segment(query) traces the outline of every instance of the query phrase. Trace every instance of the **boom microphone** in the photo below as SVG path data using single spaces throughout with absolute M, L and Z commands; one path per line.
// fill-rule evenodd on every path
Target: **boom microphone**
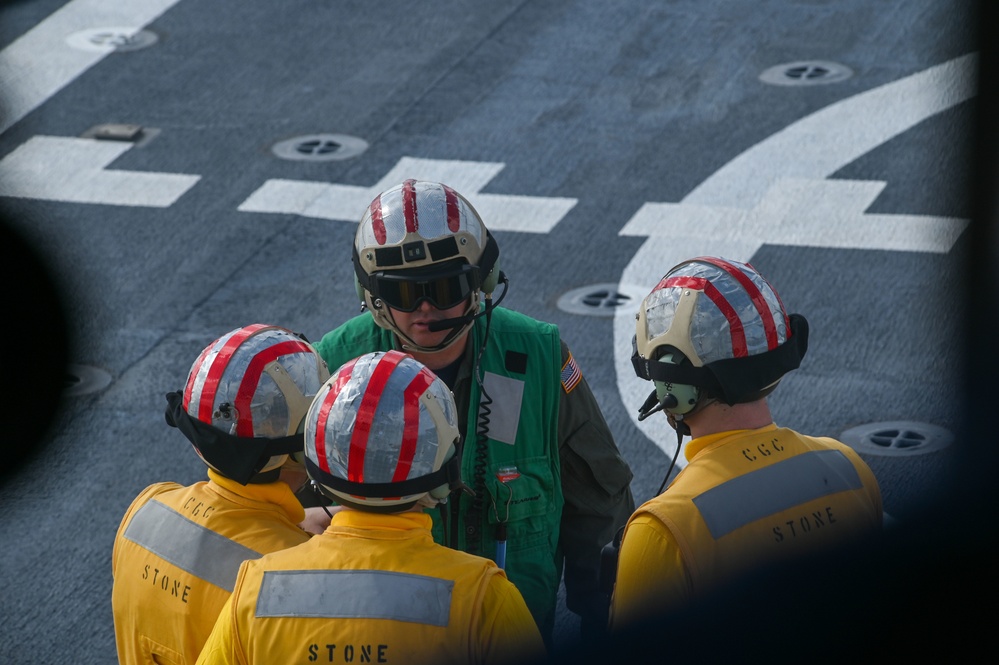
M 639 410 L 638 420 L 642 421 L 657 412 L 677 406 L 678 400 L 674 395 L 668 394 L 660 401 L 656 390 L 653 390 L 643 405 Z
M 447 329 L 451 329 L 463 326 L 484 315 L 487 310 L 484 310 L 474 315 L 469 314 L 461 317 L 452 318 L 429 322 L 428 327 L 429 332 L 436 332 Z
M 476 314 L 469 314 L 459 317 L 430 322 L 427 329 L 431 332 L 436 332 L 448 329 L 453 329 L 467 324 L 487 314 L 494 307 L 498 306 L 505 297 L 508 289 L 508 280 L 504 273 L 500 272 L 499 277 L 499 281 L 504 287 L 495 303 L 491 303 L 491 298 L 487 297 L 485 308 Z

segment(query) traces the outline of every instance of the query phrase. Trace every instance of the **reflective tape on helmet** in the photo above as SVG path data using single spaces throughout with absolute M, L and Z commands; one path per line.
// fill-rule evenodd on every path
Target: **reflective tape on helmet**
M 406 231 L 408 233 L 414 233 L 418 231 L 419 225 L 417 215 L 415 180 L 411 179 L 404 181 L 402 188 L 403 211 Z
M 749 354 L 742 322 L 738 314 L 729 302 L 709 280 L 700 277 L 686 276 L 675 276 L 664 279 L 662 283 L 664 288 L 690 288 L 703 292 L 715 305 L 727 320 L 731 339 L 733 357 L 744 357 Z
M 352 432 L 348 459 L 347 480 L 353 482 L 364 483 L 364 471 L 365 453 L 375 413 L 385 388 L 395 368 L 406 356 L 396 353 L 387 353 L 378 360 L 373 372 L 369 378 L 356 415 Z
M 139 509 L 125 530 L 124 538 L 134 543 L 192 575 L 232 593 L 240 564 L 245 560 L 261 558 L 261 554 L 192 521 L 158 501 L 151 500 Z
M 316 462 L 322 471 L 326 473 L 332 473 L 327 458 L 325 442 L 327 423 L 330 412 L 341 390 L 350 380 L 357 358 L 343 365 L 338 371 L 335 380 L 331 383 L 329 391 L 325 395 L 320 397 L 321 402 L 318 414 L 314 442 L 316 453 Z
M 398 572 L 366 570 L 294 570 L 290 571 L 265 571 L 258 596 L 255 617 L 285 617 L 359 619 L 385 619 L 443 627 L 448 626 L 454 581 Z
M 297 341 L 288 341 L 268 347 L 253 357 L 243 375 L 235 401 L 235 407 L 240 416 L 236 424 L 236 432 L 237 436 L 253 437 L 255 433 L 251 406 L 253 397 L 256 392 L 261 377 L 267 364 L 284 356 L 300 353 L 312 353 L 312 349 L 303 342 Z
M 264 324 L 253 324 L 233 332 L 211 360 L 211 365 L 206 370 L 203 366 L 215 345 L 206 348 L 192 369 L 185 392 L 185 408 L 187 409 L 191 400 L 197 399 L 197 418 L 203 422 L 211 423 L 215 394 L 220 380 L 235 350 L 247 339 L 268 326 Z M 205 373 L 205 379 L 201 386 L 200 392 L 195 396 L 197 377 Z
M 188 380 L 182 392 L 182 405 L 185 411 L 188 411 L 189 406 L 196 384 L 198 375 L 204 363 L 206 358 L 211 352 L 214 347 L 214 343 L 205 348 L 198 357 L 193 365 L 189 375 Z
M 450 231 L 454 233 L 460 230 L 460 213 L 458 197 L 455 191 L 446 185 L 442 185 L 445 192 L 447 216 L 447 225 Z
M 305 420 L 305 445 L 306 467 L 312 479 L 344 500 L 361 499 L 380 506 L 417 500 L 421 494 L 440 485 L 459 481 L 456 471 L 438 474 L 449 453 L 460 438 L 453 396 L 442 380 L 411 356 L 396 350 L 364 354 L 337 370 L 311 405 Z M 437 483 L 426 486 L 424 481 Z
M 770 308 L 759 288 L 744 272 L 730 262 L 710 257 L 700 259 L 720 268 L 736 279 L 748 294 L 761 319 L 766 335 L 768 350 L 774 349 L 779 343 L 776 327 Z M 785 316 L 785 326 L 787 321 Z
M 392 478 L 392 482 L 399 482 L 408 478 L 416 452 L 419 435 L 420 409 L 420 398 L 436 378 L 430 370 L 424 367 L 416 375 L 406 388 L 404 394 L 404 422 L 403 437 L 398 462 Z
M 385 225 L 382 215 L 381 195 L 380 195 L 372 201 L 369 207 L 369 211 L 371 216 L 371 225 L 376 241 L 380 244 L 384 244 L 387 238 Z
M 862 487 L 862 482 L 854 466 L 844 454 L 837 450 L 824 450 L 805 453 L 730 480 L 695 497 L 693 501 L 714 538 L 718 539 L 749 523 L 825 496 Z
M 468 202 L 452 188 L 442 183 L 407 179 L 399 185 L 378 194 L 370 204 L 362 217 L 355 240 L 355 247 L 360 253 L 365 248 L 392 246 L 413 240 L 417 237 L 426 242 L 454 235 L 462 231 L 469 233 L 479 253 L 485 242 L 485 229 L 482 221 Z M 470 263 L 476 257 L 466 256 Z M 378 265 L 385 265 L 379 260 Z
M 679 263 L 667 273 L 643 302 L 644 330 L 639 330 L 638 347 L 649 358 L 653 355 L 649 348 L 665 345 L 674 347 L 699 366 L 727 358 L 743 358 L 772 351 L 779 347 L 789 334 L 790 319 L 778 295 L 769 282 L 750 265 L 717 257 L 703 256 Z
M 243 328 L 233 333 L 211 361 L 211 365 L 201 389 L 198 406 L 198 419 L 207 423 L 211 423 L 215 397 L 221 379 L 230 361 L 239 347 L 248 339 L 269 326 L 262 324 L 255 324 Z

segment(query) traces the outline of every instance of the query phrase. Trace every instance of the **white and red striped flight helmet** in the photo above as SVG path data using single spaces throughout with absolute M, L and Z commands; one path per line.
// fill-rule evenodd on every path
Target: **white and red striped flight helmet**
M 425 352 L 439 351 L 457 340 L 472 324 L 471 317 L 479 311 L 480 293 L 491 294 L 501 279 L 498 263 L 499 249 L 478 213 L 467 199 L 445 184 L 410 179 L 379 194 L 371 203 L 361 218 L 355 236 L 352 258 L 355 270 L 355 285 L 358 295 L 372 315 L 376 324 L 397 334 L 407 348 Z M 442 343 L 434 347 L 424 347 L 409 339 L 396 324 L 389 308 L 410 312 L 425 300 L 442 310 L 467 302 L 462 321 Z
M 312 400 L 329 376 L 325 362 L 305 339 L 285 328 L 262 324 L 254 324 L 230 331 L 205 348 L 192 365 L 183 391 L 168 395 L 167 422 L 183 430 L 204 461 L 215 470 L 240 482 L 265 482 L 254 477 L 278 469 L 291 455 L 300 455 L 304 444 L 302 430 L 304 419 Z
M 637 316 L 633 363 L 638 376 L 655 381 L 658 400 L 668 412 L 678 416 L 692 411 L 702 397 L 711 397 L 732 404 L 760 399 L 770 393 L 784 374 L 798 367 L 807 349 L 808 326 L 803 316 L 795 314 L 788 315 L 778 294 L 766 279 L 751 265 L 722 258 L 704 256 L 685 261 L 672 268 L 643 300 Z
M 440 378 L 412 357 L 399 351 L 368 353 L 346 363 L 337 370 L 320 390 L 307 415 L 305 425 L 305 465 L 310 477 L 325 496 L 343 505 L 376 512 L 396 512 L 407 509 L 429 494 L 437 500 L 444 499 L 454 489 L 461 487 L 460 475 L 459 434 L 455 404 L 451 392 Z

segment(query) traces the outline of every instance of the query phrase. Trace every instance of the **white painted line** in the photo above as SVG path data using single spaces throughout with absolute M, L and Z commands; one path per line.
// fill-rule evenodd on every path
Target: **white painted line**
M 970 54 L 828 106 L 796 122 L 739 155 L 699 185 L 679 203 L 646 203 L 621 230 L 620 235 L 649 236 L 621 274 L 620 290 L 646 294 L 673 265 L 697 255 L 718 255 L 746 262 L 765 244 L 946 253 L 968 225 L 964 219 L 906 215 L 868 214 L 864 213 L 886 184 L 881 182 L 826 180 L 837 170 L 924 120 L 975 96 L 976 54 Z M 653 387 L 635 376 L 630 361 L 636 309 L 618 312 L 614 321 L 614 350 L 619 394 L 636 427 L 670 457 L 676 446 L 676 436 L 658 416 L 638 423 L 637 410 Z M 685 465 L 682 455 L 676 464 Z
M 2 133 L 104 57 L 111 50 L 93 51 L 75 49 L 66 41 L 67 37 L 84 29 L 125 25 L 139 29 L 151 22 L 180 0 L 72 0 L 6 47 L 0 54 L 0 79 L 3 83 L 4 112 L 0 122 L 0 133 Z
M 285 213 L 314 218 L 344 221 L 356 223 L 372 200 L 381 192 L 411 178 L 445 183 L 466 197 L 477 210 L 490 230 L 503 230 L 533 233 L 548 233 L 576 204 L 576 199 L 484 194 L 479 192 L 503 168 L 504 164 L 449 160 L 434 160 L 403 157 L 378 183 L 371 187 L 284 180 L 269 180 L 245 200 L 237 209 L 246 212 Z
M 130 142 L 60 137 L 35 136 L 0 160 L 0 196 L 81 203 L 153 207 L 168 207 L 196 183 L 201 177 L 195 175 L 105 170 L 106 166 L 134 145 Z
M 683 199 L 685 203 L 749 208 L 755 205 L 775 181 L 782 177 L 825 179 L 842 167 L 922 121 L 975 96 L 977 54 L 969 54 L 830 105 L 792 124 L 741 154 L 717 171 Z
M 729 241 L 757 242 L 759 246 L 766 244 L 839 248 L 862 248 L 901 251 L 946 253 L 968 224 L 965 219 L 909 215 L 865 214 L 865 210 L 885 186 L 884 182 L 782 178 L 774 182 L 757 206 L 750 210 L 692 204 L 646 203 L 621 231 L 622 235 L 717 238 L 724 237 Z M 660 265 L 656 271 L 666 271 Z

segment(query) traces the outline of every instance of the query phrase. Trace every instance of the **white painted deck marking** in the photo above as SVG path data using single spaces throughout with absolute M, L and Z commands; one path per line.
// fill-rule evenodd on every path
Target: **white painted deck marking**
M 533 233 L 548 233 L 576 205 L 577 199 L 485 194 L 480 192 L 505 164 L 449 160 L 435 160 L 404 157 L 373 187 L 364 187 L 336 184 L 273 179 L 266 182 L 237 208 L 243 212 L 288 213 L 307 217 L 351 222 L 356 223 L 372 200 L 381 192 L 410 178 L 444 182 L 468 198 L 492 230 L 503 230 Z
M 76 49 L 66 42 L 67 37 L 83 29 L 124 25 L 133 26 L 137 29 L 143 28 L 180 0 L 72 0 L 6 47 L 0 54 L 0 79 L 3 83 L 4 112 L 0 120 L 0 133 L 2 133 L 112 51 L 89 51 Z
M 970 54 L 841 101 L 805 117 L 737 156 L 698 186 L 679 203 L 646 203 L 622 229 L 620 235 L 649 236 L 623 272 L 618 289 L 640 302 L 669 268 L 685 259 L 700 255 L 719 255 L 746 262 L 766 243 L 806 246 L 947 253 L 966 226 L 966 220 L 906 215 L 868 214 L 864 212 L 886 183 L 826 180 L 832 173 L 920 122 L 971 98 L 975 93 L 976 54 Z M 614 323 L 615 365 L 620 396 L 635 425 L 670 457 L 676 446 L 675 435 L 657 415 L 639 424 L 636 411 L 651 390 L 651 384 L 635 377 L 630 361 L 637 308 L 617 313 Z M 686 464 L 681 455 L 677 465 Z
M 81 203 L 152 207 L 168 207 L 197 182 L 201 176 L 194 175 L 104 170 L 107 165 L 133 146 L 130 142 L 61 137 L 35 136 L 0 160 L 0 196 Z

